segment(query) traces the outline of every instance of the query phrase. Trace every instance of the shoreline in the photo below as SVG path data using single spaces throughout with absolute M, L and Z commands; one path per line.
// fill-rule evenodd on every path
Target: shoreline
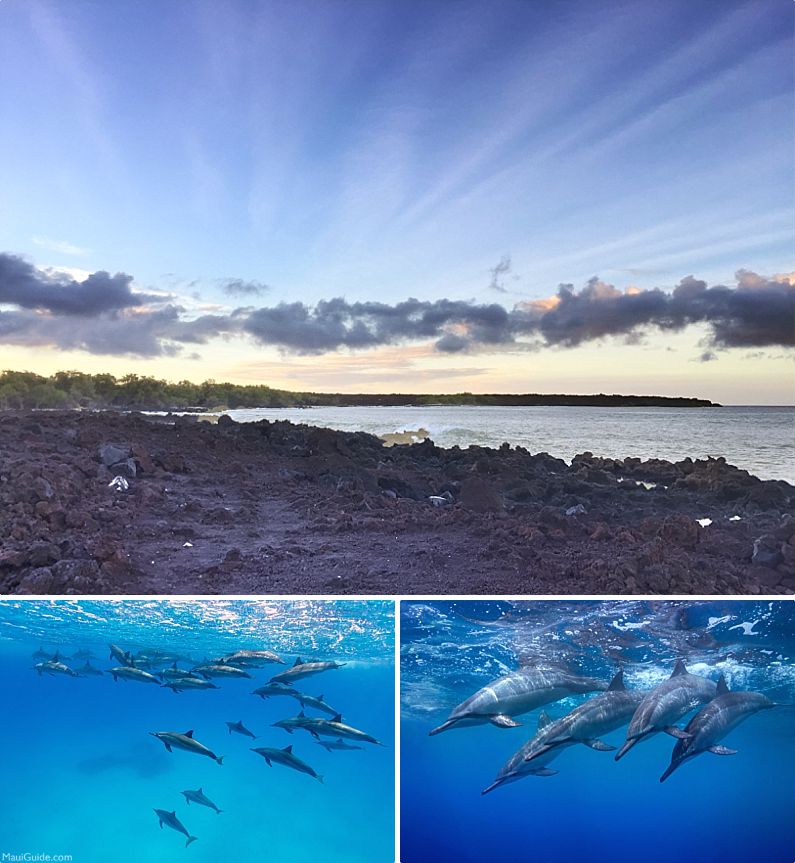
M 223 415 L 216 425 L 200 421 L 196 415 L 164 418 L 115 412 L 39 411 L 0 413 L 0 592 L 8 594 L 195 594 L 583 594 L 790 594 L 795 592 L 795 487 L 781 480 L 761 480 L 719 458 L 696 461 L 609 459 L 582 453 L 570 462 L 517 447 L 440 448 L 429 440 L 409 446 L 384 447 L 379 439 L 362 432 L 343 432 L 281 420 L 238 423 Z M 107 484 L 124 474 L 129 489 L 117 492 Z

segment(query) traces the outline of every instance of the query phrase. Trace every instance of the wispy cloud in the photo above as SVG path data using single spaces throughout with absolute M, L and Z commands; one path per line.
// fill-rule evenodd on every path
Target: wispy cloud
M 32 242 L 38 247 L 63 254 L 75 256 L 84 256 L 88 254 L 90 250 L 64 240 L 55 240 L 45 237 L 37 236 L 32 238 Z

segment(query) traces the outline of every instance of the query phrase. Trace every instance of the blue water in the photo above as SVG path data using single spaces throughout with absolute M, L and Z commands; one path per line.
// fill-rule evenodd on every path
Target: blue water
M 387 433 L 424 429 L 439 447 L 478 445 L 498 448 L 504 441 L 514 446 L 522 446 L 535 453 L 544 451 L 569 462 L 575 454 L 589 451 L 598 456 L 614 458 L 635 457 L 677 461 L 689 457 L 723 456 L 731 463 L 763 479 L 781 479 L 795 483 L 795 407 L 753 406 L 730 406 L 718 408 L 509 407 L 459 406 L 440 405 L 415 407 L 319 407 L 308 409 L 279 409 L 233 410 L 228 412 L 236 421 L 285 420 L 347 431 L 363 431 L 380 436 Z
M 0 603 L 0 667 L 2 674 L 0 821 L 0 853 L 68 854 L 77 863 L 264 860 L 274 863 L 376 863 L 394 860 L 394 622 L 391 602 L 251 601 L 60 601 Z M 100 668 L 111 668 L 106 643 L 113 641 L 126 649 L 159 648 L 199 659 L 243 648 L 272 649 L 291 663 L 297 655 L 348 662 L 345 666 L 296 683 L 297 689 L 324 699 L 343 713 L 346 721 L 385 743 L 383 747 L 363 743 L 361 751 L 328 752 L 303 730 L 290 735 L 270 723 L 298 713 L 298 703 L 285 697 L 264 701 L 249 694 L 284 666 L 270 665 L 252 672 L 255 680 L 216 680 L 220 690 L 175 693 L 153 685 L 99 678 L 40 677 L 31 669 L 38 646 L 68 654 L 87 647 L 98 656 L 91 662 Z M 225 759 L 222 767 L 212 760 L 175 750 L 170 755 L 149 731 L 195 731 L 195 737 Z M 248 750 L 253 746 L 284 747 L 292 743 L 296 754 L 324 776 L 325 784 L 278 765 L 269 768 L 262 757 Z M 198 840 L 185 849 L 185 837 L 159 824 L 153 808 L 172 810 Z M 179 791 L 201 787 L 223 814 L 186 802 Z M 228 734 L 225 722 L 240 720 L 261 739 Z
M 453 729 L 430 738 L 427 731 L 445 720 L 451 708 L 493 679 L 517 667 L 519 661 L 559 664 L 607 680 L 623 666 L 627 687 L 651 688 L 669 675 L 676 657 L 684 658 L 690 671 L 716 679 L 723 671 L 731 689 L 758 690 L 777 702 L 795 703 L 795 603 L 734 601 L 686 602 L 599 601 L 595 602 L 401 602 L 401 858 L 404 863 L 425 861 L 467 863 L 504 860 L 538 863 L 585 860 L 589 863 L 670 863 L 674 861 L 791 863 L 795 857 L 795 709 L 778 708 L 752 715 L 722 741 L 739 754 L 723 757 L 705 753 L 683 764 L 663 785 L 657 780 L 669 763 L 674 739 L 661 733 L 637 745 L 618 763 L 611 753 L 573 745 L 549 766 L 560 771 L 552 777 L 529 776 L 480 796 L 505 761 L 536 731 L 537 711 L 518 718 L 523 727 L 502 729 L 487 725 Z M 545 708 L 556 719 L 589 696 L 575 696 Z M 613 746 L 624 742 L 625 727 L 604 737 Z

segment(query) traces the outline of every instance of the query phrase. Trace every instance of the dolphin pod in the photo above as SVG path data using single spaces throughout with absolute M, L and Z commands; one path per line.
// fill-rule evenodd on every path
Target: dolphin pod
M 706 678 L 688 673 L 681 658 L 676 663 L 670 678 L 645 695 L 632 717 L 628 728 L 626 741 L 615 755 L 615 760 L 620 760 L 634 745 L 654 734 L 662 731 L 678 737 L 679 731 L 673 724 L 693 709 L 709 701 L 715 697 L 717 689 L 716 683 Z
M 274 652 L 265 650 L 238 650 L 213 659 L 197 660 L 177 653 L 154 649 L 132 651 L 115 644 L 108 644 L 109 656 L 116 664 L 104 670 L 91 664 L 92 651 L 80 650 L 73 656 L 84 661 L 84 666 L 74 669 L 65 664 L 63 655 L 47 653 L 42 646 L 32 654 L 38 675 L 60 675 L 72 677 L 111 675 L 113 679 L 153 684 L 179 693 L 188 690 L 220 689 L 216 679 L 244 680 L 251 679 L 267 665 L 287 663 Z M 339 750 L 363 750 L 362 742 L 383 745 L 376 738 L 343 722 L 342 714 L 326 702 L 323 695 L 308 695 L 295 688 L 292 682 L 343 666 L 347 663 L 334 661 L 304 661 L 299 655 L 294 663 L 266 684 L 252 691 L 264 700 L 279 696 L 288 696 L 301 704 L 301 715 L 273 724 L 292 732 L 296 728 L 303 728 L 330 753 Z M 168 731 L 149 731 L 150 735 L 158 739 L 169 753 L 179 750 L 224 764 L 224 757 L 196 739 L 192 729 L 184 732 Z M 251 750 L 264 758 L 268 765 L 278 764 L 323 782 L 323 777 L 310 765 L 294 754 L 292 745 L 284 748 L 257 747 Z M 185 847 L 197 840 L 180 820 L 175 810 L 154 809 L 160 828 L 168 827 L 186 838 Z M 205 807 L 219 814 L 223 811 L 199 788 L 180 791 L 186 804 Z M 258 739 L 242 720 L 224 722 L 228 733 Z M 328 715 L 324 718 L 304 716 L 304 706 Z
M 678 660 L 669 678 L 650 691 L 625 688 L 622 671 L 617 672 L 607 688 L 603 684 L 584 691 L 605 690 L 587 699 L 560 718 L 554 720 L 543 710 L 539 716 L 536 734 L 522 745 L 500 768 L 495 778 L 480 794 L 486 795 L 501 786 L 529 776 L 555 776 L 558 771 L 549 767 L 565 748 L 581 743 L 601 752 L 617 749 L 600 738 L 628 724 L 625 741 L 614 757 L 617 761 L 639 742 L 661 731 L 677 738 L 669 766 L 660 778 L 662 783 L 683 763 L 704 752 L 730 756 L 736 752 L 718 743 L 734 728 L 754 713 L 781 705 L 756 692 L 730 692 L 722 673 L 717 682 L 688 672 L 682 660 Z M 516 687 L 517 673 L 501 678 L 480 690 L 453 710 L 445 723 L 431 731 L 432 735 L 458 724 L 483 724 L 491 722 L 499 727 L 513 726 L 509 711 L 516 715 L 534 700 L 562 698 L 557 686 Z M 685 729 L 674 724 L 697 708 Z M 296 719 L 276 724 L 291 730 L 302 725 Z M 579 677 L 584 686 L 599 682 Z
M 489 723 L 504 728 L 521 725 L 512 718 L 570 695 L 606 690 L 606 684 L 593 678 L 580 676 L 556 669 L 524 668 L 504 676 L 483 687 L 452 710 L 447 720 L 441 725 L 431 730 L 429 734 L 433 736 L 451 728 Z
M 719 743 L 729 732 L 742 722 L 757 712 L 778 706 L 765 696 L 759 693 L 738 691 L 730 692 L 723 678 L 718 684 L 716 697 L 708 703 L 691 719 L 675 744 L 670 764 L 660 778 L 661 784 L 685 762 L 704 752 L 709 752 L 719 755 L 736 755 L 736 750 L 725 747 Z

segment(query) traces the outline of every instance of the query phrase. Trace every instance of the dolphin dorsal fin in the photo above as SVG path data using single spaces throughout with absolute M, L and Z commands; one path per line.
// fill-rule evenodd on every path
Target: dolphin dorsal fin
M 338 737 L 336 742 L 338 743 L 342 743 L 344 742 L 342 738 L 340 737 Z
M 298 657 L 297 657 L 293 665 L 293 667 L 303 664 L 303 661 L 300 656 Z
M 198 792 L 200 794 L 204 793 L 202 787 L 199 787 Z
M 170 813 L 172 816 L 172 817 L 176 818 L 176 812 L 175 810 Z
M 172 665 L 172 669 L 176 670 L 177 669 L 177 665 L 175 660 L 174 663 Z
M 545 711 L 542 711 L 539 716 L 538 719 L 537 731 L 539 732 L 553 721 L 552 717 Z
M 318 696 L 318 700 L 321 701 L 325 700 L 324 699 L 324 694 L 323 696 L 322 694 Z
M 303 709 L 299 712 L 298 717 L 300 718 L 304 718 L 305 716 L 304 710 Z
M 291 754 L 293 746 L 291 744 L 283 749 L 283 751 L 288 753 Z
M 623 670 L 619 670 L 614 677 L 608 687 L 608 692 L 613 691 L 625 691 L 626 688 L 624 684 L 623 677 Z
M 186 731 L 184 736 L 185 736 L 192 739 L 193 737 L 194 732 L 193 730 L 190 730 Z
M 671 678 L 682 675 L 687 674 L 687 670 L 684 663 L 682 659 L 677 659 L 675 666 L 671 675 Z
M 729 692 L 729 690 L 724 674 L 721 674 L 718 680 L 717 685 L 716 695 L 721 695 L 725 694 Z
M 331 721 L 334 722 L 338 722 L 336 723 L 342 722 L 342 716 L 340 713 L 336 713 L 338 714 L 335 714 Z

